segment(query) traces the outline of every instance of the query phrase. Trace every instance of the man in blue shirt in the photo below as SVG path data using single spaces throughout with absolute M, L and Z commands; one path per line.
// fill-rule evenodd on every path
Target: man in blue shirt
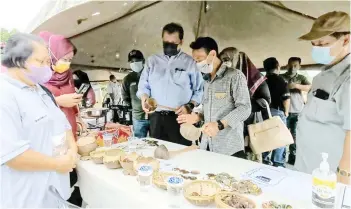
M 191 141 L 184 139 L 179 132 L 180 126 L 176 119 L 178 115 L 190 113 L 192 108 L 201 102 L 203 94 L 203 79 L 201 73 L 197 70 L 195 62 L 193 58 L 180 50 L 183 41 L 184 31 L 181 25 L 175 23 L 171 23 L 164 26 L 162 33 L 163 45 L 164 53 L 153 55 L 148 59 L 139 81 L 137 96 L 141 99 L 143 109 L 147 114 L 149 111 L 145 106 L 146 100 L 150 97 L 154 98 L 158 105 L 156 112 L 150 115 L 150 136 L 159 139 L 185 145 L 191 145 Z

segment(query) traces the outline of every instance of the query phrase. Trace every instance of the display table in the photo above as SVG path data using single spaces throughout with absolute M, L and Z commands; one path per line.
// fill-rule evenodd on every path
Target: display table
M 168 196 L 167 192 L 154 186 L 147 192 L 141 192 L 139 185 L 135 176 L 126 176 L 122 173 L 122 169 L 108 169 L 103 165 L 97 165 L 90 161 L 79 161 L 78 168 L 79 183 L 81 194 L 84 200 L 90 207 L 97 208 L 168 208 Z M 168 161 L 175 166 L 183 169 L 200 171 L 202 176 L 208 173 L 217 173 L 226 172 L 240 180 L 242 174 L 252 169 L 267 166 L 258 163 L 229 156 L 222 155 L 202 150 L 197 150 L 184 153 Z M 274 169 L 280 169 L 287 174 L 286 178 L 282 180 L 279 184 L 262 188 L 263 192 L 260 196 L 256 196 L 248 195 L 248 197 L 255 201 L 258 208 L 261 208 L 261 203 L 272 200 L 292 205 L 295 208 L 311 208 L 311 175 L 306 174 L 282 168 L 278 168 L 268 167 Z M 171 143 L 160 141 L 159 144 L 165 144 L 169 150 L 175 150 L 183 148 L 183 146 Z M 149 147 L 138 151 L 138 154 L 142 154 L 146 156 L 152 156 L 155 147 Z M 182 208 L 191 208 L 198 207 L 191 204 L 184 198 Z M 215 207 L 214 204 L 208 207 Z M 339 190 L 342 185 L 338 185 Z

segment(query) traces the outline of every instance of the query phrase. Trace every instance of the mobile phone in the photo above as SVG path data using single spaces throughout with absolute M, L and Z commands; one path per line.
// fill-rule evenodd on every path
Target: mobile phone
M 90 86 L 90 84 L 84 83 L 83 83 L 78 90 L 78 91 L 75 92 L 78 94 L 85 94 L 89 88 Z
M 321 89 L 317 89 L 317 90 L 313 92 L 313 95 L 318 98 L 324 100 L 328 100 L 329 98 L 329 93 Z

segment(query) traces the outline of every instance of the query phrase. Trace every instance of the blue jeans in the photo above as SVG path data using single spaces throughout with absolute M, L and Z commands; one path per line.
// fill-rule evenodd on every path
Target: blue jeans
M 141 138 L 145 138 L 146 137 L 148 132 L 150 128 L 150 125 L 149 120 L 137 120 L 133 118 L 133 130 L 135 137 Z
M 270 164 L 270 161 L 273 163 L 273 166 L 279 167 L 277 166 L 284 167 L 285 161 L 285 151 L 286 153 L 285 147 L 280 147 L 282 148 L 278 148 L 272 151 L 271 160 L 269 158 L 269 156 L 267 156 L 271 153 L 269 152 L 262 153 L 263 161 L 264 164 Z M 279 116 L 285 125 L 287 124 L 287 119 L 283 111 L 271 108 L 271 112 L 272 116 Z

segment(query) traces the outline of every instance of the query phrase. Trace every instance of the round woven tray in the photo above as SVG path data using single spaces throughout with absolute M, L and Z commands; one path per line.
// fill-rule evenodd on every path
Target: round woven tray
M 215 195 L 215 203 L 218 209 L 219 208 L 234 208 L 222 201 L 222 198 L 229 195 L 235 195 L 243 201 L 248 203 L 254 207 L 247 207 L 250 208 L 256 208 L 256 203 L 252 200 L 238 193 L 234 192 L 220 192 Z
M 215 196 L 215 195 L 221 191 L 220 187 L 217 183 L 212 181 L 197 180 L 190 183 L 189 183 L 184 186 L 184 197 L 190 202 L 195 205 L 200 206 L 205 206 L 209 205 L 214 202 Z

